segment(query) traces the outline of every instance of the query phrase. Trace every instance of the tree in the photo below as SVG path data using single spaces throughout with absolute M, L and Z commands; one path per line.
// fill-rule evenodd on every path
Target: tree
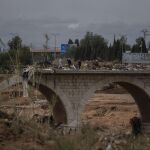
M 121 49 L 122 53 L 125 52 L 126 48 L 126 47 L 127 43 L 126 45 L 127 41 L 127 37 L 124 35 L 122 35 L 120 39 Z
M 133 45 L 132 49 L 132 53 L 148 53 L 148 50 L 147 52 L 145 41 L 143 37 L 140 37 L 136 39 L 136 44 Z
M 71 38 L 70 40 L 69 38 L 68 43 L 69 45 L 74 44 Z
M 130 49 L 130 45 L 128 43 L 127 45 L 127 40 L 126 36 L 122 35 L 121 37 L 116 40 L 115 36 L 114 35 L 114 40 L 113 45 L 114 46 L 110 47 L 110 51 L 111 55 L 110 53 L 111 57 L 110 55 L 110 60 L 117 60 L 121 61 L 122 59 L 122 52 L 123 54 L 126 50 L 127 48 L 129 50 Z
M 22 46 L 22 39 L 18 36 L 16 36 L 12 38 L 13 39 L 9 41 L 8 44 L 10 50 L 17 50 L 21 48 Z
M 17 65 L 26 65 L 31 64 L 31 57 L 30 48 L 28 46 L 24 46 L 22 45 L 22 41 L 21 37 L 17 36 L 13 37 L 8 43 L 9 49 L 8 53 L 10 60 L 11 64 L 14 65 L 14 64 Z
M 28 65 L 32 63 L 32 57 L 30 52 L 30 48 L 27 46 L 23 46 L 20 52 L 20 57 L 19 55 L 20 63 L 23 65 Z
M 122 56 L 122 52 L 125 52 L 126 49 L 130 50 L 130 46 L 131 45 L 127 44 L 127 40 L 126 36 L 121 36 L 117 41 L 114 35 L 114 40 L 113 44 L 108 47 L 108 43 L 106 39 L 102 36 L 97 34 L 93 34 L 92 32 L 87 32 L 83 39 L 80 40 L 79 46 L 71 50 L 69 50 L 70 54 L 75 58 L 75 60 L 81 59 L 82 60 L 89 60 L 100 59 L 109 61 L 116 60 L 120 60 L 121 62 Z
M 79 39 L 75 39 L 75 43 L 77 46 L 78 48 L 79 46 Z
M 107 41 L 100 35 L 94 34 L 91 32 L 87 32 L 85 36 L 81 41 L 79 46 L 75 53 L 75 59 L 89 60 L 98 58 L 105 59 L 106 54 L 104 53 L 107 53 L 107 49 L 108 49 L 107 45 Z
M 66 57 L 75 58 L 76 48 L 77 47 L 69 47 L 66 52 L 65 55 Z
M 109 60 L 111 60 L 111 61 L 116 59 L 116 38 L 114 34 L 114 39 L 113 44 L 109 46 L 110 56 Z
M 0 53 L 0 72 L 3 71 L 3 74 L 5 70 L 9 70 L 13 68 L 10 67 L 10 61 L 9 57 L 8 52 L 3 52 L 5 53 Z

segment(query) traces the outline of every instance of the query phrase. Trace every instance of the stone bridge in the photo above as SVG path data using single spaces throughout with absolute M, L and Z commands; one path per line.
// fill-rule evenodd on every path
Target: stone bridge
M 34 82 L 36 86 L 38 85 L 40 91 L 46 96 L 48 100 L 52 101 L 52 95 L 55 94 L 58 100 L 55 106 L 54 111 L 55 116 L 58 120 L 66 123 L 72 126 L 76 126 L 80 123 L 81 119 L 81 115 L 87 102 L 91 96 L 93 96 L 96 90 L 100 90 L 111 83 L 115 83 L 123 87 L 131 94 L 135 101 L 139 109 L 141 116 L 143 124 L 147 127 L 150 123 L 150 72 L 138 71 L 134 72 L 124 71 L 103 71 L 105 72 L 99 71 L 64 71 L 59 70 L 54 72 L 46 71 L 39 71 L 35 72 L 34 76 L 30 79 L 30 83 Z
M 38 71 L 34 72 L 33 76 L 29 80 L 29 84 L 35 87 L 51 102 L 57 99 L 53 112 L 55 118 L 57 122 L 62 122 L 67 124 L 71 126 L 76 126 L 80 124 L 81 120 L 81 114 L 84 110 L 86 104 L 90 97 L 94 95 L 95 91 L 100 90 L 107 86 L 111 83 L 115 83 L 123 87 L 131 94 L 135 101 L 139 109 L 144 127 L 150 131 L 150 72 L 144 71 L 135 71 L 133 72 L 125 71 L 77 71 L 79 70 L 73 71 L 70 70 L 66 71 L 60 70 L 54 71 Z M 22 79 L 14 76 L 9 80 L 11 81 L 6 81 L 0 84 L 0 91 L 5 88 L 14 84 L 22 82 Z

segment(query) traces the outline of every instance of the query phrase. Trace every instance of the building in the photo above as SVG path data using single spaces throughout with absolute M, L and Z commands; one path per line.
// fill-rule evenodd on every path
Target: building
M 51 59 L 49 58 L 55 57 L 59 57 L 61 55 L 61 51 L 60 48 L 56 47 L 58 48 L 54 48 L 42 49 L 30 49 L 31 54 L 32 52 L 33 61 L 38 63 L 48 61 Z
M 150 53 L 123 53 L 122 56 L 122 62 L 125 63 L 137 63 L 140 64 L 138 63 L 145 64 L 150 64 Z

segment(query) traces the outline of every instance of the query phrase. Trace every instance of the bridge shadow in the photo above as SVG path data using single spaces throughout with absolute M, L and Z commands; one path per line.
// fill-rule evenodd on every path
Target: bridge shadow
M 149 113 L 150 107 L 150 98 L 146 92 L 144 90 L 137 86 L 126 82 L 115 82 L 124 88 L 131 94 L 137 105 L 139 109 L 142 119 L 143 123 L 144 122 L 150 123 L 150 117 Z
M 32 83 L 29 83 L 31 87 L 32 86 L 35 90 L 36 89 L 40 92 L 42 93 L 49 103 L 50 106 L 51 104 L 53 111 L 52 109 L 53 113 L 53 116 L 56 123 L 62 123 L 66 124 L 67 122 L 67 116 L 65 108 L 62 102 L 61 103 L 61 99 L 49 88 L 48 87 L 41 84 L 37 84 L 33 85 Z
M 114 82 L 111 84 L 105 84 L 99 89 L 95 89 L 95 91 L 94 96 L 93 96 L 84 104 L 85 108 L 82 112 L 82 122 L 91 123 L 89 124 L 96 125 L 106 125 L 115 126 L 124 127 L 124 130 L 129 129 L 129 121 L 133 116 L 137 115 L 141 116 L 142 122 L 144 122 L 149 123 L 150 119 L 149 111 L 150 105 L 150 99 L 148 95 L 144 90 L 137 86 L 130 83 L 122 82 Z M 113 87 L 109 86 L 113 84 Z

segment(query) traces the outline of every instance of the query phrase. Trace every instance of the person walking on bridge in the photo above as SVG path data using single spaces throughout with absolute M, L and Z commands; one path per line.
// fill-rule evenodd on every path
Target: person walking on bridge
M 78 69 L 82 68 L 81 67 L 81 60 L 79 60 L 78 63 Z
M 62 59 L 60 57 L 59 61 L 59 65 L 58 67 L 60 70 L 63 66 L 62 63 Z
M 70 68 L 72 64 L 71 59 L 69 58 L 67 59 L 68 67 Z

